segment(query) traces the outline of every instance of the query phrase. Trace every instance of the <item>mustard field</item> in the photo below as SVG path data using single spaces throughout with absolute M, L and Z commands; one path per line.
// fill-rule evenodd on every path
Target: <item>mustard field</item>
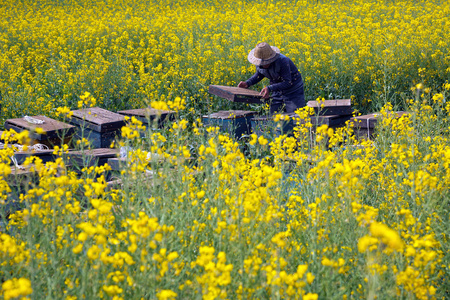
M 44 162 L 33 155 L 20 164 L 32 174 L 18 180 L 11 158 L 23 146 L 31 146 L 33 132 L 4 130 L 1 136 L 0 163 L 0 295 L 2 299 L 423 299 L 450 299 L 450 106 L 449 102 L 450 84 L 450 1 L 442 1 L 181 1 L 72 1 L 0 1 L 0 62 L 1 124 L 7 119 L 43 115 L 66 122 L 75 109 L 98 106 L 112 111 L 148 107 L 176 110 L 176 117 L 161 128 L 129 117 L 113 147 L 125 152 L 125 166 L 117 171 L 108 166 L 75 165 L 69 158 L 69 149 L 91 149 L 88 139 L 54 146 L 55 161 Z M 255 72 L 246 54 L 261 40 L 277 46 L 296 63 L 304 78 L 307 100 L 352 99 L 352 106 L 362 113 L 377 112 L 377 125 L 374 135 L 361 136 L 351 122 L 341 127 L 315 126 L 309 121 L 314 112 L 308 108 L 298 110 L 293 134 L 251 135 L 238 139 L 216 127 L 204 126 L 201 115 L 219 110 L 240 109 L 264 111 L 263 105 L 235 103 L 208 94 L 208 85 L 235 85 Z M 274 129 L 283 127 L 286 116 L 275 116 Z M 394 112 L 407 111 L 399 118 Z
M 98 100 L 99 104 L 112 110 L 139 107 L 154 101 L 168 101 L 178 97 L 186 98 L 188 114 L 197 114 L 229 107 L 229 102 L 210 98 L 207 92 L 209 84 L 234 85 L 253 74 L 255 68 L 246 61 L 247 53 L 262 40 L 276 46 L 296 63 L 304 78 L 307 101 L 321 96 L 327 99 L 354 97 L 354 106 L 362 111 L 379 110 L 387 101 L 403 108 L 408 97 L 404 93 L 412 86 L 422 82 L 429 88 L 437 89 L 449 78 L 449 1 L 361 1 L 301 1 L 293 2 L 269 1 L 106 1 L 3 1 L 0 10 L 0 90 L 3 96 L 2 119 L 39 114 L 55 115 L 55 109 L 60 106 L 74 107 L 80 95 L 89 92 Z

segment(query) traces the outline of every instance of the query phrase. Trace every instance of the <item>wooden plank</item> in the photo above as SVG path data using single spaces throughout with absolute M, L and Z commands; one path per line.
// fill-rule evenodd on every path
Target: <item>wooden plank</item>
M 148 120 L 152 121 L 156 119 L 157 119 L 160 124 L 164 121 L 167 120 L 173 120 L 176 112 L 175 111 L 155 109 L 148 107 L 150 108 L 135 109 L 118 111 L 117 113 L 126 116 L 133 117 L 133 116 L 145 124 L 148 124 Z
M 88 166 L 103 165 L 107 162 L 108 158 L 113 158 L 119 156 L 119 149 L 103 148 L 99 148 L 97 149 L 93 149 L 81 151 L 82 150 L 74 151 L 69 151 L 68 157 L 71 165 L 77 165 L 80 167 Z
M 77 155 L 81 156 L 83 155 L 87 156 L 104 157 L 115 157 L 119 154 L 119 150 L 114 148 L 97 148 L 99 149 L 79 150 L 73 151 L 69 151 L 70 156 L 71 155 Z
M 308 101 L 306 106 L 314 108 L 316 114 L 321 115 L 352 115 L 351 99 L 337 99 L 335 100 L 326 100 L 320 103 L 316 101 Z
M 373 113 L 371 114 L 364 115 L 353 117 L 351 118 L 351 122 L 353 122 L 357 128 L 371 129 L 375 128 L 377 122 L 377 118 L 381 115 L 378 113 Z
M 28 157 L 34 156 L 40 158 L 44 163 L 50 161 L 54 161 L 57 156 L 57 155 L 52 154 L 54 150 L 50 149 L 51 150 L 33 151 L 28 151 L 16 152 L 15 151 L 14 156 L 19 164 L 22 164 L 26 159 Z
M 262 97 L 259 92 L 254 90 L 236 87 L 225 86 L 215 85 L 209 85 L 209 93 L 228 100 L 235 102 L 258 103 L 262 103 L 263 101 Z
M 42 128 L 47 134 L 41 134 L 33 133 L 29 136 L 32 138 L 40 141 L 50 139 L 61 137 L 64 135 L 67 136 L 71 136 L 75 131 L 75 126 L 58 121 L 41 115 L 31 117 L 44 122 L 43 124 L 37 124 L 31 123 L 27 121 L 23 118 L 9 119 L 5 121 L 5 129 L 13 129 L 18 132 L 25 130 L 33 131 L 37 128 Z
M 323 103 L 324 107 L 332 107 L 347 106 L 351 106 L 351 99 L 336 99 L 334 100 L 325 100 L 324 102 L 312 101 L 308 101 L 307 105 L 310 107 L 321 107 Z
M 125 119 L 123 115 L 116 113 L 97 107 L 93 107 L 84 109 L 72 111 L 73 113 L 72 117 L 70 118 L 70 122 L 77 125 L 81 127 L 86 127 L 92 130 L 99 132 L 103 132 L 115 130 L 125 125 Z
M 74 132 L 70 131 L 69 134 L 61 132 L 60 131 L 60 136 L 58 135 L 54 135 L 51 137 L 49 137 L 44 134 L 38 134 L 31 132 L 30 133 L 30 137 L 31 139 L 30 144 L 34 145 L 35 144 L 40 143 L 52 148 L 56 145 L 60 146 L 62 144 L 69 144 L 71 141 L 75 131 L 75 129 L 74 128 Z M 12 129 L 16 131 L 16 132 L 20 132 L 24 130 L 28 130 L 29 129 L 24 129 L 11 124 L 6 124 L 5 122 L 5 128 L 8 129 Z M 64 133 L 64 140 L 61 139 L 63 136 Z
M 223 120 L 228 119 L 233 119 L 245 117 L 253 116 L 257 114 L 257 112 L 255 111 L 235 110 L 229 110 L 227 111 L 221 111 L 207 115 L 204 115 L 203 118 L 219 119 Z
M 34 168 L 34 164 L 30 164 L 26 166 L 15 167 L 17 166 L 12 166 L 11 169 L 11 173 L 7 176 L 19 176 L 33 174 L 37 171 Z

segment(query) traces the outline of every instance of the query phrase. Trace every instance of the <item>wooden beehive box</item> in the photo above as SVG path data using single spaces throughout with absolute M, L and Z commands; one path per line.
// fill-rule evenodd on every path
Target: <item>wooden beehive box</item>
M 135 109 L 118 111 L 119 114 L 130 117 L 134 117 L 142 122 L 148 126 L 150 122 L 150 127 L 153 122 L 157 122 L 158 126 L 161 127 L 165 121 L 169 121 L 174 120 L 175 116 L 175 111 L 155 109 L 153 108 L 143 108 L 141 109 Z
M 355 135 L 360 138 L 365 138 L 370 139 L 375 131 L 378 120 L 382 117 L 381 113 L 372 113 L 364 115 L 352 117 L 350 120 L 353 124 L 355 129 Z M 399 118 L 405 114 L 408 114 L 408 112 L 402 111 L 395 112 L 395 118 Z
M 269 116 L 263 117 L 254 117 L 252 120 L 252 126 L 254 133 L 259 134 L 266 134 L 278 136 L 282 134 L 292 134 L 294 127 L 300 124 L 305 123 L 305 120 L 300 120 L 295 113 L 288 113 L 289 119 L 288 121 L 279 121 L 281 126 L 277 123 L 273 121 L 273 117 Z M 346 121 L 350 120 L 351 115 L 328 115 L 324 116 L 320 115 L 309 117 L 309 120 L 312 124 L 313 128 L 323 125 L 326 125 L 332 128 L 335 128 L 344 125 Z
M 32 144 L 40 143 L 52 147 L 55 145 L 68 144 L 75 132 L 76 127 L 75 126 L 58 121 L 45 116 L 40 115 L 27 118 L 23 118 L 9 119 L 4 122 L 5 129 L 14 129 L 17 133 L 26 130 L 30 131 L 30 137 L 32 140 Z M 35 132 L 35 128 L 42 128 L 45 132 L 45 134 L 39 134 Z
M 19 164 L 21 164 L 25 161 L 27 157 L 35 156 L 42 160 L 43 164 L 50 161 L 54 161 L 56 157 L 58 157 L 59 156 L 53 154 L 54 150 L 53 149 L 49 149 L 47 150 L 42 150 L 38 151 L 32 150 L 23 151 L 14 153 L 14 156 Z
M 377 118 L 381 115 L 378 113 L 371 113 L 373 114 L 369 114 L 353 117 L 352 116 L 351 121 L 355 126 L 356 128 L 369 129 L 374 129 L 376 125 L 377 121 Z
M 307 106 L 314 108 L 316 115 L 324 115 L 322 116 L 331 115 L 352 115 L 351 99 L 339 99 L 337 100 L 326 100 L 320 103 L 316 101 L 308 101 Z
M 289 120 L 285 121 L 286 120 L 282 120 L 275 122 L 273 116 L 263 116 L 253 117 L 251 120 L 251 124 L 252 132 L 258 135 L 261 135 L 269 137 L 276 137 L 285 134 L 289 135 L 292 134 L 294 126 L 294 121 L 289 113 Z
M 228 100 L 234 102 L 257 103 L 262 103 L 262 97 L 258 91 L 243 88 L 226 86 L 216 85 L 209 85 L 209 93 Z
M 251 118 L 258 113 L 254 111 L 234 110 L 230 110 L 228 111 L 221 111 L 207 115 L 203 115 L 203 124 L 207 126 L 219 126 L 221 131 L 229 133 L 236 138 L 240 138 L 242 135 L 251 133 Z
M 319 115 L 317 116 L 311 116 L 310 119 L 313 126 L 317 126 L 326 125 L 329 127 L 338 127 L 344 125 L 346 121 L 350 120 L 352 116 L 350 115 Z
M 125 126 L 125 119 L 123 115 L 116 113 L 97 107 L 93 107 L 74 111 L 69 123 L 71 123 L 77 126 L 77 138 L 80 139 L 83 137 L 89 140 L 92 148 L 105 148 L 109 147 L 116 137 L 120 135 L 122 126 Z
M 69 160 L 69 164 L 74 167 L 82 168 L 85 167 L 97 166 L 101 166 L 107 163 L 109 158 L 114 158 L 118 157 L 119 153 L 119 149 L 105 148 L 97 148 L 97 149 L 70 151 L 69 151 L 68 155 Z

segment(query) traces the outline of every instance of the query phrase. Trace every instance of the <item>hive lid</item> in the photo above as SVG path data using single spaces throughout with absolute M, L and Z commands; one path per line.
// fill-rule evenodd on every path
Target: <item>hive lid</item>
M 44 134 L 32 133 L 31 137 L 38 140 L 41 140 L 59 137 L 62 135 L 63 131 L 65 131 L 64 134 L 68 136 L 73 134 L 75 131 L 75 126 L 41 115 L 25 118 L 21 118 L 9 119 L 5 121 L 5 129 L 13 129 L 19 132 L 26 130 L 33 131 L 37 128 L 42 128 L 46 133 Z
M 73 114 L 70 120 L 71 123 L 76 124 L 80 126 L 85 126 L 90 129 L 95 131 L 100 132 L 112 131 L 120 128 L 125 125 L 125 119 L 123 115 L 113 112 L 97 107 L 92 107 L 79 110 L 72 111 Z

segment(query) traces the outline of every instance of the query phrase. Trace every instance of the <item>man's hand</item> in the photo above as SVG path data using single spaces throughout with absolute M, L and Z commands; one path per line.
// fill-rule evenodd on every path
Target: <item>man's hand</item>
M 269 91 L 268 87 L 265 87 L 261 90 L 260 95 L 262 95 L 263 100 L 264 99 L 268 99 L 270 95 L 270 91 Z
M 238 87 L 243 88 L 248 88 L 248 84 L 244 81 L 241 81 L 238 85 Z

